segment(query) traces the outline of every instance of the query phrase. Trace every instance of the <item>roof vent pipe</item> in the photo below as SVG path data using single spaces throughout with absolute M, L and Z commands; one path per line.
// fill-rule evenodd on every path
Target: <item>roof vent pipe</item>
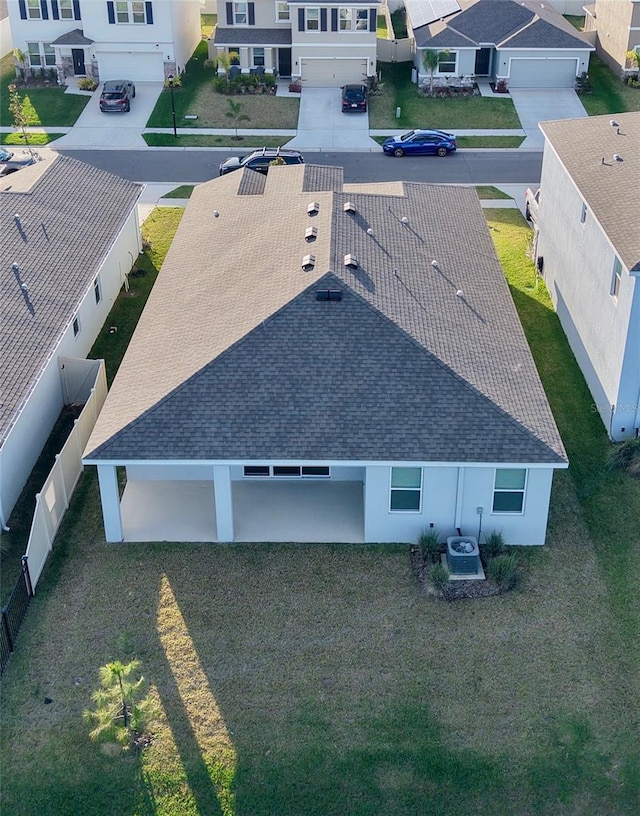
M 356 209 L 354 205 L 351 201 L 347 201 L 344 205 L 343 208 L 346 213 L 355 213 Z
M 311 202 L 308 206 L 307 211 L 308 215 L 311 216 L 316 216 L 319 211 L 320 207 L 319 203 L 315 202 Z

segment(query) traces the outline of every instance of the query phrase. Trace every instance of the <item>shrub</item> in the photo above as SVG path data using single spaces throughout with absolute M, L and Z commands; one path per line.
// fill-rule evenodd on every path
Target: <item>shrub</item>
M 98 85 L 97 81 L 92 77 L 84 77 L 78 80 L 78 87 L 80 90 L 91 91 L 91 92 L 95 91 Z
M 592 94 L 592 84 L 589 76 L 586 72 L 582 72 L 582 74 L 576 80 L 575 91 L 579 94 Z
M 174 76 L 172 82 L 170 82 L 168 77 L 165 77 L 164 84 L 164 89 L 169 89 L 172 84 L 174 88 L 178 88 L 182 87 L 182 78 L 179 76 Z
M 495 93 L 508 93 L 508 88 L 506 79 L 500 79 L 496 82 L 495 89 Z
M 516 554 L 503 554 L 489 560 L 487 564 L 487 571 L 490 578 L 495 582 L 500 592 L 503 592 L 511 589 L 516 585 L 518 560 Z
M 491 559 L 503 554 L 505 549 L 505 542 L 502 532 L 498 531 L 493 531 L 487 538 L 485 543 L 480 546 L 483 553 L 487 559 Z
M 429 578 L 435 588 L 438 592 L 443 592 L 447 586 L 449 581 L 449 572 L 445 566 L 441 563 L 434 563 L 429 572 Z
M 422 557 L 424 561 L 428 560 L 434 562 L 437 560 L 440 553 L 440 537 L 438 531 L 434 529 L 427 529 L 421 533 L 418 540 L 418 544 Z
M 622 470 L 632 477 L 640 478 L 640 438 L 631 439 L 616 445 L 609 452 L 605 465 L 607 470 Z

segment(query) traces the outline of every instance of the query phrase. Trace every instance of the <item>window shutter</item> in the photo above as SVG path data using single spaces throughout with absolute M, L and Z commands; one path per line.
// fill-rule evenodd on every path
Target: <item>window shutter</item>
M 59 13 L 58 0 L 51 0 L 52 13 L 52 17 L 55 21 L 59 19 Z
M 320 25 L 321 31 L 327 31 L 327 8 L 320 8 Z
M 73 7 L 74 19 L 77 20 L 81 20 L 81 17 L 80 4 L 79 0 L 73 0 Z
M 47 20 L 49 19 L 49 15 L 47 3 L 47 0 L 40 0 L 41 11 L 43 20 Z
M 108 20 L 109 24 L 115 24 L 115 11 L 114 4 L 113 0 L 108 0 L 107 2 Z
M 232 26 L 234 21 L 233 20 L 233 5 L 230 1 L 225 4 L 226 10 L 226 19 L 227 25 Z
M 331 8 L 331 31 L 338 31 L 338 8 Z
M 27 19 L 26 2 L 26 0 L 19 0 L 19 4 L 20 18 L 24 20 L 25 19 Z
M 298 8 L 298 31 L 303 32 L 305 29 L 305 12 L 304 8 Z
M 149 26 L 153 24 L 153 13 L 152 2 L 145 2 L 145 6 L 146 22 Z
M 255 25 L 255 3 L 251 2 L 248 5 L 248 23 L 251 27 Z
M 377 9 L 369 9 L 369 32 L 376 32 L 377 28 Z

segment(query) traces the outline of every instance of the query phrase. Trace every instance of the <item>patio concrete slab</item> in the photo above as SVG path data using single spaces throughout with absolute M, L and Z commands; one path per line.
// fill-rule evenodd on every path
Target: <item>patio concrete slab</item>
M 213 483 L 209 481 L 128 481 L 121 500 L 121 512 L 124 541 L 175 541 L 208 542 L 216 541 L 216 521 Z
M 511 90 L 510 94 L 526 137 L 520 149 L 542 149 L 544 145 L 544 138 L 538 127 L 539 122 L 586 117 L 588 115 L 577 94 L 572 90 L 534 90 L 522 89 L 520 90 Z
M 380 146 L 369 136 L 369 114 L 355 113 L 341 113 L 341 92 L 339 88 L 302 88 L 297 135 L 287 144 L 288 148 L 298 149 L 331 150 L 379 150 Z

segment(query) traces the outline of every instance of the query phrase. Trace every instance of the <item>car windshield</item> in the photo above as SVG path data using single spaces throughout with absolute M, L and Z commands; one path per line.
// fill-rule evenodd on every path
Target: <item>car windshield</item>
M 104 99 L 122 99 L 122 92 L 120 91 L 113 91 L 102 94 L 102 95 Z
M 249 154 L 239 160 L 241 165 L 246 165 L 252 158 L 256 158 L 253 154 Z
M 405 141 L 409 139 L 415 135 L 415 131 L 412 130 L 404 134 L 403 134 L 399 137 L 401 141 Z

